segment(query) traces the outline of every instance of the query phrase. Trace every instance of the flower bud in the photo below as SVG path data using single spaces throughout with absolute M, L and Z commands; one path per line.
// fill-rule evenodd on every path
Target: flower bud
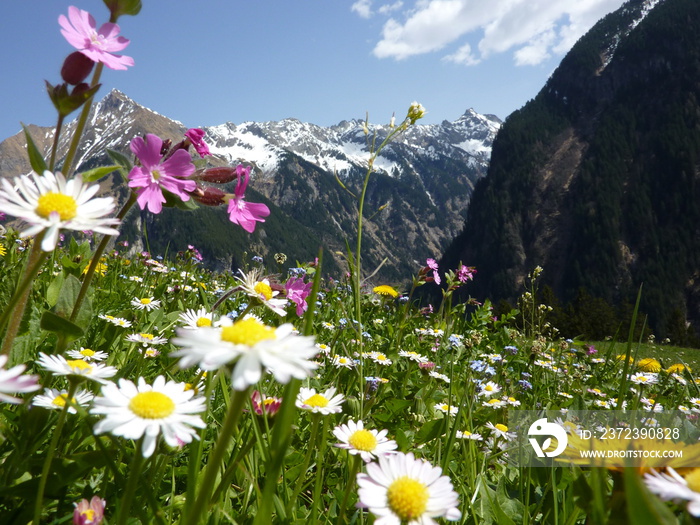
M 406 118 L 410 121 L 410 124 L 415 124 L 416 121 L 424 116 L 426 112 L 425 108 L 417 102 L 413 102 L 409 108 Z
M 79 84 L 85 80 L 92 70 L 95 62 L 80 52 L 76 50 L 65 58 L 61 71 L 62 79 L 67 83 L 73 85 Z
M 211 183 L 222 184 L 232 182 L 238 178 L 238 172 L 236 168 L 227 167 L 215 167 L 198 170 L 193 177 L 193 179 Z
M 198 202 L 206 206 L 218 206 L 223 204 L 226 202 L 226 198 L 228 194 L 219 189 L 214 187 L 207 186 L 205 187 L 197 187 L 190 195 Z

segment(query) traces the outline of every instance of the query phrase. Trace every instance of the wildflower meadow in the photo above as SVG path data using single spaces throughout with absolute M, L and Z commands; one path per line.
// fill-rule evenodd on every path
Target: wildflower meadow
M 138 74 L 117 20 L 140 12 L 139 0 L 105 0 L 105 13 L 92 14 L 72 6 L 56 23 L 72 50 L 63 64 L 61 84 L 46 86 L 57 111 L 56 140 L 45 158 L 25 128 L 31 173 L 0 180 L 0 208 L 6 226 L 0 244 L 0 524 L 126 524 L 325 523 L 428 524 L 442 522 L 477 524 L 648 524 L 693 523 L 700 515 L 699 384 L 690 365 L 644 354 L 635 340 L 600 344 L 559 338 L 536 299 L 540 268 L 534 268 L 518 310 L 496 318 L 490 302 L 453 303 L 453 293 L 478 278 L 478 267 L 441 268 L 431 253 L 406 284 L 373 282 L 373 269 L 362 265 L 362 232 L 366 189 L 380 151 L 422 117 L 426 110 L 415 102 L 382 142 L 367 130 L 367 174 L 357 200 L 357 235 L 348 241 L 343 274 L 325 274 L 322 250 L 312 261 L 289 261 L 282 252 L 269 262 L 252 253 L 239 270 L 219 273 L 208 270 L 195 240 L 181 253 L 159 254 L 137 250 L 119 235 L 122 221 L 132 209 L 158 215 L 164 207 L 225 206 L 232 226 L 253 233 L 271 213 L 266 205 L 245 199 L 252 168 L 244 162 L 231 167 L 207 166 L 208 149 L 203 131 L 190 128 L 177 143 L 152 134 L 130 140 L 131 157 L 109 151 L 113 164 L 76 173 L 75 159 L 103 67 Z M 679 464 L 670 459 L 632 463 L 617 459 L 592 466 L 571 458 L 591 429 L 567 418 L 573 412 L 609 413 L 618 423 L 626 411 L 645 414 L 643 436 L 630 440 L 614 428 L 634 430 L 630 425 L 597 426 L 598 440 L 610 451 L 643 452 L 648 440 L 665 452 L 686 453 Z M 569 432 L 531 447 L 543 454 L 566 449 L 562 460 L 543 465 L 516 461 L 522 430 L 513 413 L 546 410 Z M 65 118 L 78 111 L 77 126 L 59 166 L 57 146 Z M 101 190 L 99 180 L 119 172 L 127 198 Z M 443 297 L 431 304 L 418 299 L 417 290 L 438 284 Z M 666 413 L 673 418 L 661 428 L 654 422 Z

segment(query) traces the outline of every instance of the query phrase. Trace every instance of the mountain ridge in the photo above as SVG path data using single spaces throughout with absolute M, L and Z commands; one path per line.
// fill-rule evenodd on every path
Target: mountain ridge
M 461 227 L 464 213 L 476 181 L 485 174 L 492 143 L 500 124 L 497 117 L 479 115 L 471 109 L 454 121 L 437 124 L 412 126 L 397 140 L 386 147 L 376 162 L 367 198 L 370 215 L 365 218 L 368 268 L 382 266 L 376 278 L 398 282 L 408 279 L 426 257 L 436 256 Z M 356 192 L 367 170 L 368 139 L 381 141 L 390 130 L 389 125 L 368 125 L 358 120 L 346 120 L 328 128 L 290 119 L 272 122 L 227 123 L 202 128 L 213 155 L 207 161 L 214 165 L 234 165 L 240 162 L 253 165 L 250 200 L 262 199 L 289 224 L 301 227 L 310 241 L 325 246 L 339 268 L 344 263 L 337 252 L 344 251 L 345 241 L 354 239 L 357 210 L 347 190 Z M 113 90 L 94 105 L 77 157 L 78 171 L 111 163 L 105 154 L 108 147 L 131 157 L 128 145 L 133 136 L 154 133 L 165 139 L 179 141 L 187 127 L 137 103 L 118 90 Z M 250 239 L 257 253 L 268 256 L 280 251 L 293 255 L 300 250 L 278 237 L 296 237 L 271 217 Z M 6 177 L 29 171 L 22 135 L 18 134 L 0 143 L 0 175 Z M 214 258 L 219 268 L 241 264 L 240 253 L 246 251 L 244 236 L 226 250 L 239 252 L 235 257 L 213 240 L 199 251 Z M 148 225 L 151 244 L 160 249 L 180 243 L 161 224 L 167 219 L 140 215 L 140 221 Z M 231 231 L 221 210 L 201 210 L 201 214 L 215 214 L 216 233 L 187 231 L 201 239 Z M 53 135 L 49 128 L 30 127 L 33 139 L 44 154 L 49 151 Z M 114 176 L 102 186 L 111 191 L 115 189 L 124 198 L 126 193 L 122 182 Z M 59 160 L 67 149 L 67 141 L 72 129 L 71 122 L 59 142 Z M 270 230 L 275 228 L 273 246 L 265 247 Z M 130 235 L 137 235 L 140 225 L 129 228 Z M 180 221 L 168 211 L 167 221 Z M 312 248 L 303 247 L 304 256 L 308 257 Z M 345 189 L 336 181 L 342 179 Z

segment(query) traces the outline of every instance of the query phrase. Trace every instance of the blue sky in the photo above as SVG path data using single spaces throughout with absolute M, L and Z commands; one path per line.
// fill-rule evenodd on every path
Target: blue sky
M 234 122 L 280 120 L 289 116 L 324 126 L 346 119 L 369 117 L 371 122 L 385 123 L 395 111 L 399 120 L 414 99 L 428 109 L 424 124 L 456 119 L 469 108 L 503 118 L 535 96 L 571 45 L 600 18 L 621 6 L 623 0 L 239 0 L 203 0 L 199 2 L 144 0 L 139 16 L 120 18 L 121 34 L 132 41 L 122 54 L 134 57 L 135 66 L 126 71 L 104 71 L 99 99 L 114 87 L 147 107 L 192 127 Z M 109 18 L 102 0 L 15 0 L 3 3 L 3 15 L 0 21 L 0 62 L 4 68 L 0 83 L 0 141 L 20 131 L 20 122 L 47 125 L 55 124 L 55 113 L 45 92 L 44 80 L 59 83 L 62 61 L 73 49 L 60 34 L 57 18 L 73 5 L 92 13 L 99 25 Z

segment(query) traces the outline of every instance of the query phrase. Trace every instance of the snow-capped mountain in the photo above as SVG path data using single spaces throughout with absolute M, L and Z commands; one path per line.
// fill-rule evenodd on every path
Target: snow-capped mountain
M 262 254 L 284 252 L 291 256 L 305 250 L 304 256 L 317 251 L 319 243 L 334 253 L 344 248 L 345 240 L 354 238 L 358 207 L 350 192 L 356 192 L 366 173 L 370 142 L 380 143 L 391 130 L 389 124 L 365 126 L 363 121 L 349 119 L 329 128 L 286 118 L 278 122 L 227 123 L 205 128 L 207 142 L 213 155 L 207 160 L 215 165 L 244 163 L 255 166 L 250 188 L 272 208 L 272 215 L 253 237 L 266 239 L 255 244 L 255 252 Z M 368 267 L 377 266 L 386 259 L 377 277 L 396 281 L 407 278 L 425 258 L 436 256 L 462 227 L 464 214 L 475 184 L 486 173 L 492 144 L 501 123 L 497 117 L 478 114 L 471 109 L 455 121 L 429 125 L 415 124 L 384 149 L 375 162 L 366 204 L 365 233 Z M 112 89 L 93 109 L 78 156 L 79 170 L 109 163 L 106 149 L 114 149 L 130 156 L 128 145 L 133 137 L 153 133 L 165 139 L 180 141 L 186 126 L 140 105 L 119 91 Z M 29 170 L 22 133 L 0 143 L 0 177 L 12 176 Z M 195 233 L 188 226 L 187 233 L 197 235 L 200 249 L 222 264 L 236 263 L 222 245 L 220 232 L 212 232 L 211 225 L 206 233 Z M 53 137 L 53 130 L 31 126 L 31 133 L 38 146 L 48 153 Z M 178 229 L 169 218 L 169 225 L 159 233 L 175 247 L 188 240 L 178 238 Z M 62 136 L 59 152 L 66 152 L 73 126 L 71 122 Z M 148 217 L 149 227 L 156 231 L 165 219 Z M 104 185 L 110 189 L 124 184 L 115 177 Z M 249 250 L 249 246 L 236 245 L 226 249 L 241 251 Z M 225 220 L 216 228 L 232 228 Z M 152 246 L 157 235 L 149 235 Z M 336 265 L 342 265 L 341 259 L 336 257 Z

